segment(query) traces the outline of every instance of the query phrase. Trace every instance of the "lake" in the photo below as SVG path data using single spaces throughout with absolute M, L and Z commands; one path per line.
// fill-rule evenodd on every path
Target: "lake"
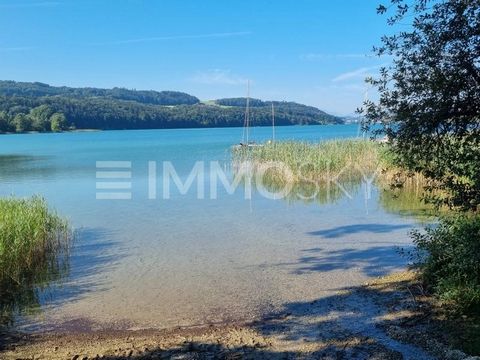
M 362 184 L 336 191 L 334 195 L 311 200 L 294 197 L 265 196 L 254 188 L 249 199 L 242 183 L 231 193 L 220 180 L 215 186 L 216 199 L 212 199 L 212 172 L 222 170 L 228 180 L 232 180 L 230 148 L 242 138 L 242 128 L 88 132 L 53 134 L 4 135 L 0 137 L 0 195 L 29 196 L 35 194 L 43 195 L 59 213 L 69 219 L 76 231 L 68 275 L 39 292 L 40 307 L 18 319 L 18 325 L 26 329 L 40 329 L 159 328 L 255 319 L 297 301 L 310 301 L 336 293 L 347 287 L 361 284 L 368 279 L 404 268 L 406 260 L 397 253 L 398 247 L 410 247 L 408 232 L 417 220 L 406 212 L 404 203 L 398 206 L 380 189 Z M 358 125 L 280 127 L 276 129 L 277 139 L 315 141 L 358 136 Z M 195 178 L 187 192 L 176 186 L 175 179 L 184 185 L 200 160 L 205 180 L 198 185 Z M 260 142 L 271 138 L 270 128 L 253 128 L 250 137 Z M 165 162 L 170 175 L 169 197 L 165 190 Z

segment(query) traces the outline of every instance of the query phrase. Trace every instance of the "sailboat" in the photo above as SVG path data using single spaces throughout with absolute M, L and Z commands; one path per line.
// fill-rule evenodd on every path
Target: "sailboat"
M 245 148 L 258 147 L 264 146 L 263 144 L 259 144 L 254 141 L 250 141 L 250 82 L 248 79 L 247 84 L 247 88 L 246 107 L 244 123 L 242 141 L 235 147 L 241 147 Z M 267 143 L 275 142 L 275 119 L 274 104 L 272 100 L 272 140 Z
M 246 106 L 244 122 L 242 141 L 240 142 L 239 146 L 244 147 L 253 147 L 260 146 L 254 142 L 250 140 L 250 82 L 248 79 L 247 84 L 247 89 Z

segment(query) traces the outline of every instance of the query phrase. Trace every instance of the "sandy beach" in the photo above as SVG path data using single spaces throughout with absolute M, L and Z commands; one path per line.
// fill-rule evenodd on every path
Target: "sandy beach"
M 120 331 L 108 330 L 88 332 L 80 331 L 56 332 L 36 334 L 2 333 L 2 350 L 0 357 L 5 360 L 22 359 L 195 359 L 398 359 L 474 359 L 451 347 L 444 333 L 435 330 L 441 318 L 436 315 L 430 299 L 422 294 L 412 271 L 377 279 L 360 287 L 356 287 L 317 301 L 295 304 L 282 312 L 252 323 L 206 324 L 202 326 L 157 330 Z M 418 331 L 422 329 L 422 336 Z

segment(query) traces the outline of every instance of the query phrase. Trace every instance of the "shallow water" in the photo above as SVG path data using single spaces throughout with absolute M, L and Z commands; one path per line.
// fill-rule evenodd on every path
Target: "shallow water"
M 235 320 L 249 320 L 299 301 L 312 301 L 366 280 L 404 267 L 406 260 L 398 255 L 395 247 L 411 245 L 407 233 L 416 220 L 396 213 L 392 200 L 385 206 L 383 191 L 359 183 L 340 196 L 333 196 L 327 201 L 295 201 L 291 199 L 267 199 L 254 189 L 252 199 L 246 199 L 242 184 L 232 195 L 217 183 L 218 198 L 211 200 L 210 161 L 218 161 L 230 180 L 230 147 L 241 139 L 242 128 L 224 129 L 197 129 L 13 135 L 0 136 L 0 196 L 41 194 L 63 215 L 69 218 L 77 233 L 70 261 L 69 276 L 40 293 L 41 311 L 20 317 L 18 324 L 27 329 L 69 328 L 84 329 L 107 327 L 126 328 L 158 328 Z M 96 161 L 131 161 L 131 189 L 114 191 L 131 193 L 131 200 L 97 200 L 97 181 L 130 181 L 96 179 Z M 313 141 L 358 136 L 358 125 L 338 125 L 334 126 L 282 127 L 277 129 L 277 138 Z M 186 181 L 196 161 L 205 161 L 204 199 L 198 199 L 198 189 L 195 182 L 186 194 L 181 194 L 172 183 L 170 200 L 164 198 L 162 161 L 170 161 L 182 182 Z M 260 142 L 269 139 L 271 129 L 254 127 L 251 137 Z M 149 160 L 157 163 L 157 184 L 152 187 Z M 152 188 L 156 189 L 156 199 L 148 199 L 153 196 Z

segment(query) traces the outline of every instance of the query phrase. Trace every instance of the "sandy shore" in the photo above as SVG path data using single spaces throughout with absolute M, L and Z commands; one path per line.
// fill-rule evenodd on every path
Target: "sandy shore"
M 326 299 L 308 303 L 293 304 L 288 310 L 255 323 L 214 325 L 191 328 L 163 330 L 79 332 L 32 334 L 24 334 L 3 332 L 0 355 L 2 359 L 119 359 L 302 359 L 467 359 L 467 355 L 449 346 L 450 339 L 439 329 L 442 319 L 435 315 L 431 304 L 411 271 L 379 279 L 363 286 L 346 290 Z

